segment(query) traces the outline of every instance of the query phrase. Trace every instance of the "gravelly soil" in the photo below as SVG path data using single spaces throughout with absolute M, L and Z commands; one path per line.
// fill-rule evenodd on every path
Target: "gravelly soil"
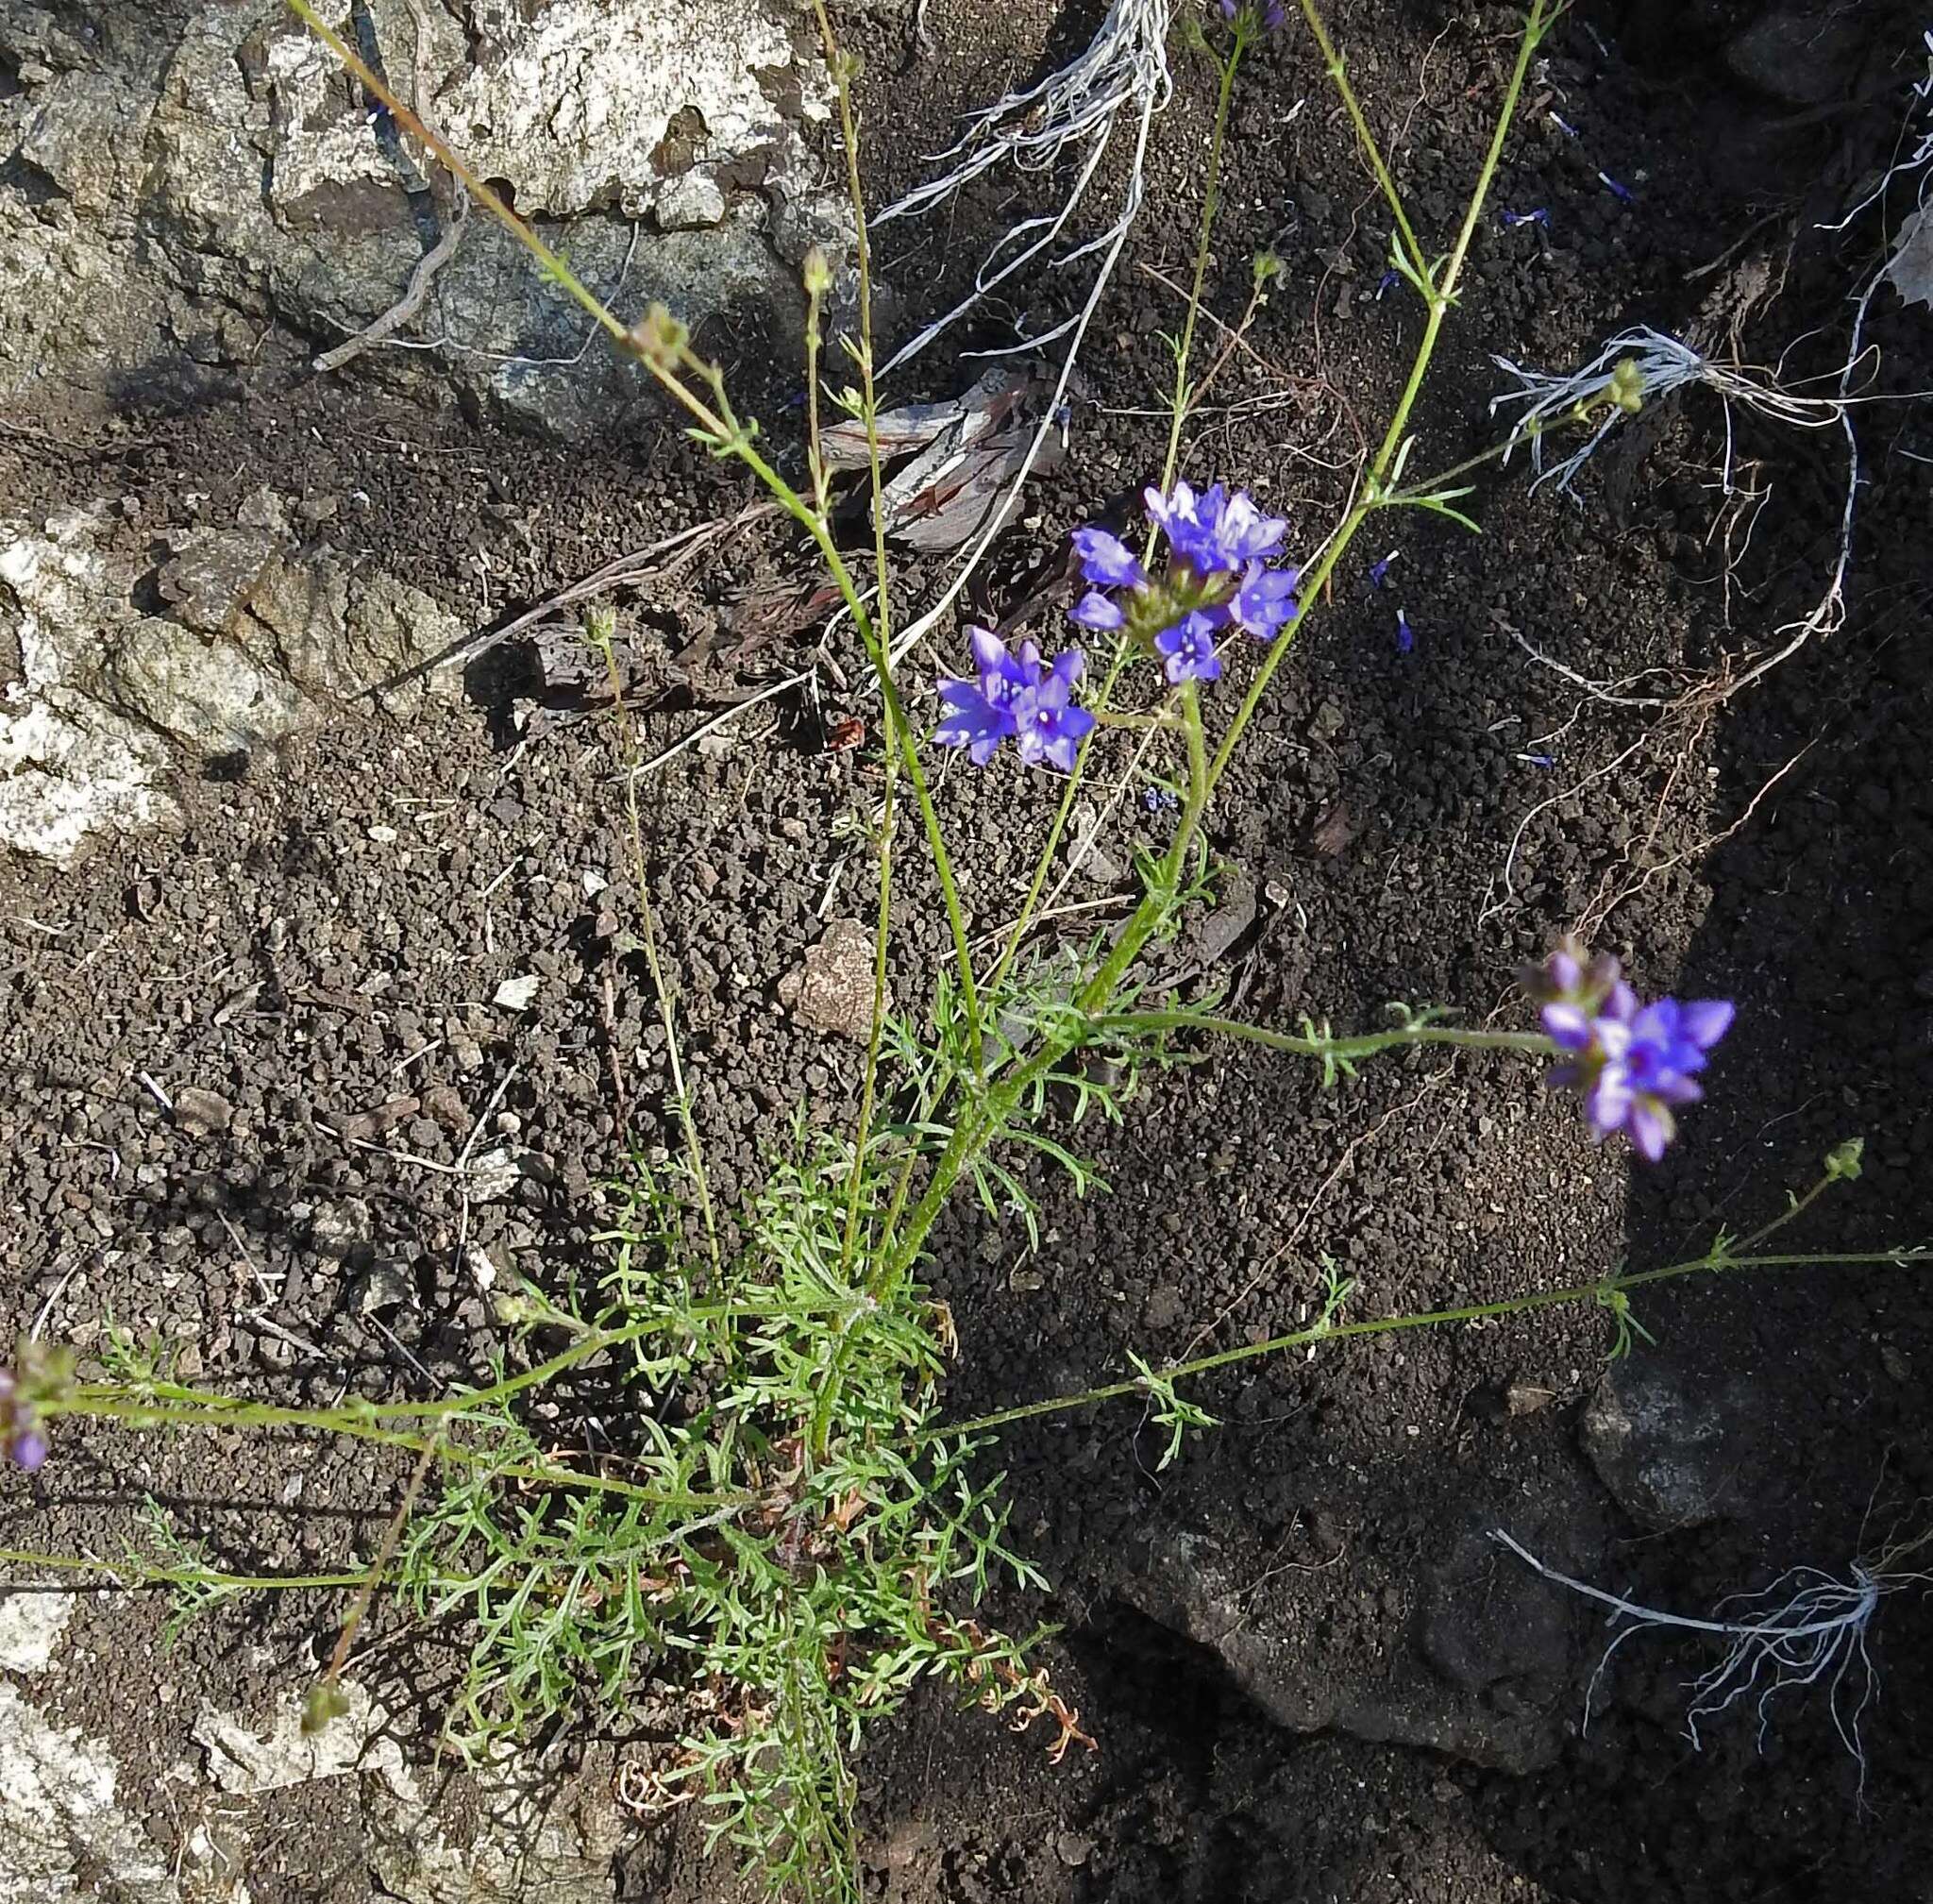
M 1792 1233 L 1795 1247 L 1871 1250 L 1933 1231 L 1933 802 L 1925 777 L 1927 445 L 1909 410 L 1873 411 L 1847 625 L 1744 693 L 1672 714 L 1594 700 L 1512 635 L 1580 675 L 1676 698 L 1817 599 L 1843 485 L 1836 434 L 1795 440 L 1738 419 L 1737 473 L 1772 496 L 1754 524 L 1718 490 L 1724 420 L 1697 396 L 1633 428 L 1575 507 L 1508 470 L 1481 483 L 1482 539 L 1405 520 L 1385 590 L 1353 556 L 1300 641 L 1210 830 L 1229 914 L 1197 918 L 1170 954 L 1186 986 L 1222 985 L 1261 1022 L 1367 1022 L 1388 998 L 1506 1008 L 1512 966 L 1581 920 L 1655 988 L 1738 997 L 1741 1019 L 1672 1159 L 1637 1173 L 1504 1064 L 1392 1063 L 1332 1092 L 1284 1058 L 1228 1051 L 1154 1086 L 1123 1132 L 1080 1132 L 1113 1192 L 1082 1204 L 1042 1176 L 1043 1251 L 963 1205 L 935 1233 L 933 1282 L 959 1320 L 958 1407 L 971 1413 L 1295 1325 L 1328 1255 L 1356 1279 L 1357 1316 L 1481 1301 L 1677 1257 L 1768 1219 L 1839 1137 L 1867 1135 L 1867 1175 Z M 1054 1670 L 1105 1748 L 1062 1765 L 931 1700 L 866 1761 L 869 1882 L 894 1899 L 1797 1899 L 1926 1896 L 1930 1620 L 1912 1592 L 1885 1608 L 1864 1783 L 1819 1699 L 1682 1737 L 1694 1645 L 1634 1641 L 1579 1725 L 1602 1626 L 1483 1545 L 1491 1524 L 1642 1600 L 1693 1611 L 1798 1561 L 1837 1568 L 1903 1531 L 1933 1483 L 1923 1388 L 1933 1341 L 1907 1272 L 1799 1271 L 1648 1294 L 1640 1358 L 1689 1395 L 1723 1395 L 1732 1426 L 1717 1518 L 1660 1534 L 1630 1522 L 1579 1453 L 1578 1417 L 1604 1364 L 1609 1321 L 1588 1307 L 1237 1370 L 1202 1390 L 1222 1423 L 1157 1475 L 1154 1439 L 1122 1407 L 1020 1425 L 1004 1438 L 1020 1542 L 1053 1579 Z M 473 667 L 470 697 L 399 726 L 375 716 L 185 791 L 187 834 L 117 847 L 73 875 L 4 874 L 9 1317 L 87 1342 L 107 1311 L 176 1337 L 209 1379 L 311 1399 L 473 1376 L 499 1345 L 474 1262 L 554 1281 L 591 1260 L 598 1177 L 665 1132 L 662 1036 L 616 929 L 628 919 L 616 764 L 606 722 L 518 726 L 532 683 L 508 650 Z M 1878 8 L 1856 102 L 1802 115 L 1729 88 L 1702 43 L 1636 66 L 1576 21 L 1559 30 L 1496 198 L 1549 225 L 1488 223 L 1420 424 L 1425 463 L 1483 444 L 1490 353 L 1568 365 L 1621 323 L 1648 320 L 1765 361 L 1818 325 L 1793 367 L 1826 369 L 1873 239 L 1814 233 L 1892 138 L 1906 25 Z M 227 404 L 130 420 L 138 440 L 101 455 L 0 440 L 14 506 L 133 495 L 128 537 L 231 513 L 255 486 L 352 498 L 360 546 L 481 627 L 613 557 L 749 499 L 672 431 L 571 456 L 294 379 L 270 362 Z M 875 747 L 827 751 L 829 722 L 866 710 L 829 676 L 822 703 L 782 696 L 646 777 L 650 874 L 675 959 L 717 1191 L 749 1189 L 794 1104 L 837 1118 L 856 1087 L 856 1046 L 797 1024 L 777 990 L 830 920 L 866 913 L 865 853 L 842 823 L 878 781 Z M 1420 318 L 1381 277 L 1382 223 L 1305 42 L 1285 34 L 1239 104 L 1213 308 L 1238 310 L 1252 249 L 1272 243 L 1287 276 L 1226 370 L 1187 466 L 1248 482 L 1313 542 L 1402 379 Z M 0 1493 L 5 1542 L 112 1549 L 144 1490 L 237 1560 L 325 1566 L 375 1541 L 395 1497 L 385 1462 L 331 1447 L 137 1446 L 106 1429 L 66 1432 L 43 1478 Z M 1151 202 L 1090 350 L 1074 446 L 996 564 L 1010 579 L 1160 460 L 1156 399 L 1188 257 L 1209 94 L 1190 64 L 1151 157 Z M 163 1655 L 152 1601 L 89 1603 L 77 1618 L 100 1664 L 63 1680 L 63 1706 L 136 1764 L 177 1759 L 200 1693 L 246 1709 L 297 1679 L 341 1611 L 323 1595 L 216 1617 Z M 1340 30 L 1425 228 L 1449 230 L 1506 59 L 1505 16 L 1358 8 Z M 877 199 L 905 182 L 923 130 L 1026 67 L 1034 42 L 935 6 L 935 40 L 972 52 L 900 70 L 899 25 L 864 20 Z M 952 768 L 941 792 L 978 930 L 1010 918 L 1053 787 Z M 634 637 L 678 651 L 803 558 L 762 526 L 697 571 L 623 603 Z M 367 1880 L 339 1793 L 287 1794 L 257 1897 L 356 1898 Z M 1237 1612 L 1218 1651 L 1315 1699 L 1306 1729 L 1280 1728 L 1151 1589 L 1176 1551 L 1210 1554 Z M 1124 790 L 1064 927 L 1082 935 L 1124 911 L 1130 847 L 1171 825 L 1121 748 L 1098 781 Z M 912 318 L 955 289 L 1005 190 L 967 201 L 943 244 L 889 227 L 881 265 Z M 725 659 L 642 724 L 647 752 L 690 734 L 714 697 L 802 666 L 816 627 Z M 684 1842 L 654 1831 L 624 1863 L 626 1896 L 721 1896 Z M 943 947 L 931 882 L 905 865 L 894 989 L 916 999 Z M 1929 382 L 1926 317 L 1882 295 L 1871 324 L 1887 391 Z M 394 1650 L 396 1699 L 429 1735 L 449 1666 L 433 1643 Z M 449 1167 L 479 1140 L 522 1157 L 509 1195 L 465 1208 Z M 207 1137 L 169 1122 L 143 1078 L 225 1096 L 234 1121 Z M 161 1841 L 180 1827 L 160 1786 L 131 1796 Z M 515 975 L 542 981 L 528 1012 L 491 1003 Z

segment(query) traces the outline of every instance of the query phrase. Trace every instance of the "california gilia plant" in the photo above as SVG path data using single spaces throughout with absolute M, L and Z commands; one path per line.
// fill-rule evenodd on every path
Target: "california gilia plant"
M 61 1352 L 29 1342 L 0 1384 L 0 1441 L 18 1466 L 37 1470 L 63 1414 L 161 1432 L 332 1433 L 389 1448 L 412 1468 L 389 1532 L 373 1560 L 307 1576 L 238 1575 L 183 1544 L 166 1521 L 109 1571 L 173 1590 L 184 1619 L 259 1591 L 340 1589 L 353 1595 L 334 1654 L 305 1702 L 312 1727 L 340 1723 L 358 1629 L 377 1592 L 468 1635 L 469 1661 L 446 1718 L 451 1743 L 487 1756 L 587 1709 L 620 1721 L 649 1679 L 681 1685 L 689 1719 L 681 1740 L 630 1772 L 623 1794 L 641 1812 L 695 1801 L 712 1841 L 729 1843 L 776 1893 L 856 1901 L 853 1761 L 871 1729 L 927 1680 L 1046 1732 L 1052 1755 L 1095 1743 L 1033 1658 L 1038 1633 L 1011 1637 L 978 1612 L 995 1579 L 1043 1584 L 1009 1542 L 992 1437 L 1009 1420 L 1135 1395 L 1170 1436 L 1211 1424 L 1179 1386 L 1249 1356 L 1572 1302 L 1604 1304 L 1630 1345 L 1629 1290 L 1670 1276 L 1810 1259 L 1753 1254 L 1785 1218 L 1685 1262 L 1430 1315 L 1347 1321 L 1348 1282 L 1332 1275 L 1314 1324 L 1277 1339 L 956 1424 L 941 1404 L 952 1319 L 924 1283 L 932 1227 L 964 1184 L 1003 1221 L 1034 1222 L 1015 1156 L 1031 1149 L 1089 1188 L 1098 1180 L 1067 1140 L 1064 1106 L 1122 1118 L 1145 1070 L 1185 1060 L 1202 1037 L 1241 1036 L 1313 1062 L 1333 1084 L 1381 1053 L 1424 1044 L 1545 1058 L 1595 1133 L 1659 1155 L 1733 1017 L 1724 1002 L 1640 1003 L 1613 963 L 1565 945 L 1529 980 L 1539 1029 L 1480 1032 L 1420 1010 L 1369 1034 L 1259 1027 L 1143 996 L 1138 961 L 1202 889 L 1202 826 L 1231 761 L 1295 633 L 1368 519 L 1389 508 L 1456 514 L 1446 480 L 1403 487 L 1410 424 L 1552 3 L 1534 0 L 1470 203 L 1447 252 L 1424 251 L 1313 0 L 1301 8 L 1390 210 L 1392 270 L 1426 308 L 1412 372 L 1349 511 L 1304 569 L 1283 559 L 1289 528 L 1238 488 L 1184 480 L 1178 467 L 1230 100 L 1246 50 L 1284 22 L 1280 7 L 1223 0 L 1197 34 L 1218 69 L 1218 106 L 1190 301 L 1176 360 L 1167 464 L 1147 490 L 1144 547 L 1098 526 L 1074 532 L 1085 590 L 1070 619 L 1108 658 L 969 631 L 966 671 L 940 680 L 933 742 L 993 772 L 1047 768 L 1067 781 L 1019 918 L 983 973 L 892 648 L 892 581 L 880 531 L 867 590 L 836 543 L 819 431 L 825 257 L 807 259 L 807 483 L 786 481 L 732 408 L 722 377 L 661 307 L 628 326 L 370 71 L 309 0 L 291 4 L 348 71 L 660 384 L 711 451 L 751 471 L 811 541 L 870 657 L 884 734 L 873 1019 L 853 1130 L 835 1138 L 802 1118 L 759 1194 L 736 1213 L 714 1207 L 683 1078 L 630 772 L 624 775 L 641 941 L 665 1028 L 681 1159 L 654 1172 L 637 1163 L 611 1191 L 607 1274 L 583 1300 L 522 1289 L 501 1305 L 524 1356 L 483 1386 L 437 1399 L 301 1408 L 176 1383 L 159 1356 L 116 1334 L 103 1373 L 81 1380 Z M 1156 729 L 1180 757 L 1176 831 L 1125 927 L 1066 964 L 1024 956 L 1058 843 L 1099 736 L 1117 724 Z M 921 1015 L 885 1012 L 897 809 L 910 797 L 944 899 L 954 957 Z M 856 223 L 860 335 L 842 341 L 857 382 L 832 401 L 866 429 L 879 494 L 869 254 L 849 59 L 814 0 L 835 85 Z M 626 1440 L 592 1457 L 559 1451 L 534 1428 L 529 1404 L 596 1368 L 616 1388 Z M 102 1559 L 14 1552 L 9 1565 L 87 1572 Z M 622 692 L 614 695 L 617 744 L 633 765 Z M 1252 314 L 1272 273 L 1258 263 Z M 1837 1260 L 1919 1261 L 1922 1252 Z

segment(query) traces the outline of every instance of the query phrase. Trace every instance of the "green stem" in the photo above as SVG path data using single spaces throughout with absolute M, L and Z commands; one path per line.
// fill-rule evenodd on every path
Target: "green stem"
M 435 156 L 544 267 L 546 274 L 597 320 L 621 348 L 641 362 L 661 387 L 695 420 L 718 454 L 736 457 L 811 539 L 858 629 L 888 700 L 897 698 L 872 617 L 832 535 L 827 519 L 754 448 L 749 428 L 739 423 L 724 396 L 722 374 L 681 344 L 667 346 L 624 326 L 609 309 L 442 137 L 429 129 L 318 15 L 309 0 L 289 0 L 296 12 L 373 98 L 386 107 L 400 126 Z M 951 866 L 901 708 L 895 708 L 902 761 L 916 788 L 928 842 L 934 856 L 947 903 L 968 1019 L 977 1030 L 979 1010 L 964 918 Z M 698 378 L 714 395 L 710 406 L 685 382 L 681 370 Z M 861 365 L 870 389 L 870 364 Z M 876 446 L 876 433 L 869 422 L 869 440 Z
M 1389 207 L 1413 267 L 1428 281 L 1430 265 L 1411 225 L 1401 195 L 1347 76 L 1346 63 L 1332 41 L 1321 13 L 1314 0 L 1301 0 L 1302 11 L 1322 56 L 1326 70 L 1338 93 L 1379 187 Z
M 43 1403 L 41 1412 L 48 1418 L 59 1415 L 125 1423 L 139 1429 L 185 1428 L 218 1431 L 237 1428 L 313 1427 L 342 1437 L 421 1455 L 433 1449 L 437 1461 L 487 1470 L 496 1477 L 609 1493 L 653 1504 L 702 1509 L 731 1509 L 749 1505 L 757 1498 L 748 1493 L 707 1495 L 645 1487 L 564 1467 L 502 1461 L 495 1452 L 444 1440 L 441 1434 L 426 1435 L 380 1428 L 366 1421 L 336 1417 L 313 1419 L 321 1412 L 282 1409 L 267 1405 L 244 1405 L 214 1410 L 169 1408 L 133 1398 L 97 1399 L 84 1391 L 67 1399 Z
M 866 1176 L 876 1101 L 879 1061 L 885 1019 L 892 883 L 892 848 L 896 756 L 889 737 L 885 754 L 885 781 L 882 798 L 878 859 L 878 903 L 875 935 L 871 1020 L 869 1029 L 841 1252 L 840 1284 L 848 1282 L 857 1244 L 862 1190 Z M 884 718 L 893 719 L 889 708 Z
M 814 0 L 814 10 L 837 96 L 847 170 L 848 197 L 854 214 L 859 291 L 860 347 L 858 355 L 868 449 L 879 608 L 874 632 L 883 652 L 891 655 L 890 577 L 887 562 L 874 366 L 874 319 L 871 292 L 869 227 L 859 165 L 860 139 L 851 93 L 852 62 L 843 55 L 837 43 L 824 0 Z
M 1430 1045 L 1544 1056 L 1556 1053 L 1555 1042 L 1542 1033 L 1488 1031 L 1415 1023 L 1382 1032 L 1337 1037 L 1320 1034 L 1307 1036 L 1283 1033 L 1201 1011 L 1175 1009 L 1107 1014 L 1090 1020 L 1096 1032 L 1192 1031 L 1235 1037 L 1296 1055 L 1350 1064 L 1391 1050 Z
M 1503 440 L 1433 475 L 1428 479 L 1391 492 L 1382 497 L 1379 507 L 1414 506 L 1423 501 L 1457 478 L 1500 460 L 1527 436 L 1539 433 L 1538 430 L 1531 430 Z
M 1389 471 L 1404 439 L 1492 183 L 1532 59 L 1545 29 L 1546 0 L 1533 0 L 1504 98 L 1454 245 L 1430 295 L 1424 329 L 1406 382 L 1360 494 L 1312 574 L 1303 580 L 1303 599 L 1319 600 L 1323 587 L 1365 520 L 1377 509 Z M 1211 788 L 1219 783 L 1247 727 L 1300 626 L 1298 621 L 1272 644 L 1216 752 L 1210 773 Z M 1318 31 L 1337 87 L 1360 126 L 1360 108 L 1339 61 L 1335 62 L 1325 31 Z M 1304 12 L 1315 23 L 1320 21 L 1312 0 L 1302 0 Z
M 664 1038 L 676 1110 L 714 1273 L 722 1271 L 723 1257 L 705 1161 L 685 1078 L 676 1019 L 675 999 L 662 961 L 643 840 L 637 784 L 640 768 L 635 738 L 612 635 L 612 625 L 608 617 L 593 624 L 606 664 L 625 794 L 629 849 L 642 929 L 640 938 Z
M 1314 570 L 1303 580 L 1303 599 L 1314 602 L 1358 530 L 1371 513 L 1407 430 L 1516 111 L 1531 59 L 1546 27 L 1547 0 L 1534 0 L 1506 92 L 1456 243 L 1431 296 L 1426 324 L 1404 388 L 1359 496 Z M 1063 1058 L 1082 1035 L 1078 1031 L 1038 1052 L 983 1100 L 981 1113 L 959 1123 L 894 1250 L 893 1263 L 906 1267 L 915 1260 L 961 1169 L 981 1143 L 999 1132 L 1023 1090 Z M 1206 809 L 1207 798 L 1188 802 L 1158 878 L 1126 925 L 1107 957 L 1079 995 L 1078 1003 L 1089 1015 L 1103 1011 L 1125 975 L 1167 914 L 1189 845 Z M 1206 770 L 1206 797 L 1211 797 L 1301 624 L 1298 620 L 1274 642 Z M 1302 1 L 1331 60 L 1331 74 L 1361 134 L 1367 129 L 1353 91 L 1310 0 Z
M 1051 874 L 1054 858 L 1084 778 L 1091 749 L 1082 748 L 1049 830 L 1043 849 L 1037 856 L 1028 893 L 985 986 L 990 994 L 998 992 L 1025 938 Z M 1108 713 L 1112 694 L 1132 652 L 1131 645 L 1124 636 L 1117 641 L 1114 654 L 1099 694 L 1088 709 L 1100 722 Z
M 576 1343 L 538 1364 L 480 1390 L 467 1390 L 433 1402 L 378 1403 L 361 1400 L 330 1409 L 306 1409 L 254 1403 L 224 1393 L 164 1381 L 142 1384 L 138 1390 L 125 1384 L 81 1384 L 74 1393 L 83 1401 L 157 1399 L 193 1407 L 225 1420 L 242 1410 L 250 1411 L 258 1425 L 309 1426 L 329 1431 L 345 1424 L 398 1420 L 431 1421 L 461 1416 L 500 1403 L 608 1350 L 623 1347 L 657 1333 L 691 1334 L 697 1325 L 714 1321 L 757 1320 L 770 1316 L 767 1307 L 722 1303 L 692 1306 L 613 1329 L 586 1331 Z M 836 1307 L 829 1298 L 823 1307 Z
M 1555 1306 L 1601 1301 L 1606 1296 L 1701 1272 L 1795 1267 L 1933 1263 L 1933 1250 L 1903 1250 L 1891 1252 L 1770 1255 L 1750 1256 L 1713 1254 L 1668 1266 L 1498 1301 L 1388 1317 L 1360 1323 L 1319 1324 L 1265 1340 L 1193 1358 L 1140 1376 L 1013 1407 L 920 1432 L 915 1442 L 975 1435 L 1020 1421 L 1148 1392 L 1151 1384 L 1172 1384 L 1246 1361 L 1327 1342 L 1505 1317 Z
M 1190 288 L 1181 340 L 1176 349 L 1176 374 L 1168 433 L 1159 487 L 1164 495 L 1170 490 L 1178 470 L 1182 434 L 1188 413 L 1199 393 L 1189 393 L 1187 377 L 1212 249 L 1212 234 L 1219 208 L 1221 168 L 1236 70 L 1247 42 L 1247 21 L 1238 17 L 1229 58 L 1222 63 Z M 1085 770 L 1089 750 L 1084 748 L 1066 788 L 1034 870 L 1030 888 L 988 986 L 996 989 L 1010 969 L 1031 925 Z M 1107 716 L 1113 689 L 1134 649 L 1125 638 L 1119 640 L 1100 694 L 1089 709 L 1099 722 Z M 1148 548 L 1151 550 L 1154 533 L 1151 528 Z
M 329 1574 L 266 1575 L 237 1575 L 193 1567 L 159 1567 L 133 1558 L 116 1561 L 17 1549 L 0 1549 L 0 1565 L 42 1568 L 55 1572 L 101 1574 L 117 1580 L 133 1579 L 142 1585 L 169 1586 L 205 1585 L 220 1591 L 334 1590 L 360 1586 L 368 1575 L 361 1571 Z M 11 1591 L 21 1591 L 21 1583 L 11 1583 Z

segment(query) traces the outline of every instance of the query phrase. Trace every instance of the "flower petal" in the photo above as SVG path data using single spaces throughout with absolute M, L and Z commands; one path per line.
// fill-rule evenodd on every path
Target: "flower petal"
M 1118 630 L 1125 625 L 1127 615 L 1118 601 L 1097 590 L 1089 590 L 1069 613 L 1070 619 L 1080 626 L 1095 632 L 1107 632 Z
M 1625 1125 L 1634 1147 L 1648 1162 L 1658 1162 L 1674 1131 L 1674 1121 L 1669 1109 L 1656 1099 L 1641 1096 L 1633 1102 Z
M 1139 587 L 1145 585 L 1148 579 L 1140 562 L 1118 536 L 1096 525 L 1074 530 L 1070 539 L 1081 563 L 1083 576 L 1090 582 L 1104 587 Z
M 1683 1005 L 1680 1025 L 1681 1034 L 1702 1050 L 1708 1050 L 1723 1037 L 1736 1019 L 1736 1006 L 1732 1002 L 1720 1000 L 1698 1000 L 1688 1002 Z

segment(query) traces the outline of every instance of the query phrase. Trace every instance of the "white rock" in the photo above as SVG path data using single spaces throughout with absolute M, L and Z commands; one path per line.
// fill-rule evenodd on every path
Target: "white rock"
M 711 174 L 695 168 L 669 181 L 659 193 L 654 211 L 661 230 L 708 229 L 721 224 L 726 212 L 726 199 L 722 188 Z
M 401 1795 L 409 1790 L 401 1748 L 388 1733 L 389 1716 L 360 1685 L 343 1684 L 348 1709 L 312 1735 L 302 1732 L 303 1694 L 291 1691 L 278 1697 L 270 1731 L 261 1737 L 237 1718 L 205 1707 L 191 1735 L 207 1751 L 209 1775 L 224 1793 L 245 1796 L 318 1779 L 352 1774 L 378 1776 Z
M 56 1643 L 71 1618 L 75 1603 L 72 1595 L 62 1592 L 15 1591 L 0 1599 L 0 1669 L 25 1675 L 41 1673 L 49 1665 Z
M 503 1009 L 514 1012 L 526 1011 L 533 1003 L 542 986 L 542 978 L 535 974 L 524 974 L 503 981 L 496 988 L 493 996 L 495 1004 Z
M 116 1801 L 119 1769 L 107 1746 L 76 1729 L 55 1726 L 6 1681 L 0 1681 L 0 1897 L 24 1904 L 56 1904 L 56 1900 L 114 1897 L 129 1904 L 182 1904 L 169 1861 Z

